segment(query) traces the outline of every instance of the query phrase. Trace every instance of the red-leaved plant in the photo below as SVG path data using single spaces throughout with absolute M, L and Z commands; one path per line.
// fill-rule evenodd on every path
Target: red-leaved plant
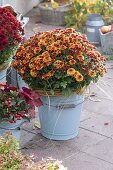
M 2 84 L 0 84 L 0 121 L 4 120 L 8 120 L 11 123 L 16 123 L 16 120 L 21 120 L 23 118 L 30 120 L 29 119 L 35 116 L 35 106 L 41 106 L 42 104 L 41 100 L 39 95 L 33 91 L 25 87 L 23 87 L 23 90 L 18 90 L 16 87 Z
M 20 22 L 17 19 L 12 13 L 9 9 L 4 8 L 0 7 L 0 64 L 1 64 L 8 60 L 10 56 L 12 56 L 17 48 L 19 44 L 22 41 L 23 37 L 22 39 L 24 32 L 24 31 L 22 27 Z

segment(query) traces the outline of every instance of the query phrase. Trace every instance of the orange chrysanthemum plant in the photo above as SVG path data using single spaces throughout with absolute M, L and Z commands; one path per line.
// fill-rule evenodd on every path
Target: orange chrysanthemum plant
M 57 89 L 64 93 L 69 93 L 73 91 L 80 92 L 84 88 L 88 86 L 92 81 L 97 82 L 100 76 L 103 76 L 106 71 L 105 64 L 105 58 L 97 51 L 95 51 L 95 46 L 89 43 L 88 39 L 87 39 L 86 35 L 77 32 L 72 28 L 68 28 L 63 30 L 57 29 L 52 31 L 44 32 L 39 32 L 34 36 L 29 39 L 23 44 L 19 48 L 16 55 L 15 59 L 12 66 L 16 69 L 23 79 L 28 85 L 34 89 L 41 89 L 46 91 L 50 90 L 53 94 Z

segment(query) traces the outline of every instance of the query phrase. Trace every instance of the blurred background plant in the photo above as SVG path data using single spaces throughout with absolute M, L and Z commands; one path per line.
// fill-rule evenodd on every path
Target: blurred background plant
M 59 8 L 57 7 L 62 6 L 70 3 L 70 0 L 44 0 L 44 5 L 46 8 L 50 7 L 55 8 Z
M 89 12 L 91 13 L 95 13 L 93 14 L 97 13 L 101 15 L 102 16 L 106 26 L 107 25 L 108 25 L 113 23 L 113 16 L 112 18 L 113 14 L 113 0 L 97 0 L 96 3 L 92 4 L 89 8 Z
M 66 25 L 67 27 L 71 26 L 78 30 L 83 31 L 83 26 L 84 28 L 88 15 L 89 14 L 98 14 L 102 15 L 103 19 L 104 20 L 106 25 L 111 24 L 113 21 L 113 0 L 92 0 L 94 1 L 88 0 L 73 0 L 73 7 L 72 11 L 67 12 L 65 17 Z

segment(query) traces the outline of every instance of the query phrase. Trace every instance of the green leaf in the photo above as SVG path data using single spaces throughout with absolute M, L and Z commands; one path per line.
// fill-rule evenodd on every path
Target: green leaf
M 58 89 L 60 85 L 59 86 L 59 82 L 56 82 L 54 85 L 54 89 Z
M 73 93 L 72 92 L 70 88 L 65 88 L 67 89 L 63 89 L 62 92 L 64 96 L 69 96 Z
M 54 94 L 54 90 L 51 89 L 50 92 L 53 96 Z
M 60 85 L 64 88 L 66 88 L 67 84 L 67 82 L 65 81 L 61 82 Z

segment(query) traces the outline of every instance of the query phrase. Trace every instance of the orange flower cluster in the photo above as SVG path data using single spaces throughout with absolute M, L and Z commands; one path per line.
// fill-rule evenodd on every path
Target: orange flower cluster
M 72 28 L 68 28 L 63 30 L 59 29 L 47 32 L 39 32 L 35 35 L 31 37 L 25 43 L 20 46 L 18 50 L 14 61 L 13 66 L 18 72 L 22 77 L 32 88 L 51 89 L 55 90 L 56 89 L 64 90 L 68 88 L 73 89 L 78 89 L 85 86 L 89 85 L 91 81 L 97 82 L 99 76 L 103 76 L 106 71 L 105 64 L 105 58 L 97 51 L 95 51 L 95 46 L 89 43 L 87 36 L 76 31 Z

